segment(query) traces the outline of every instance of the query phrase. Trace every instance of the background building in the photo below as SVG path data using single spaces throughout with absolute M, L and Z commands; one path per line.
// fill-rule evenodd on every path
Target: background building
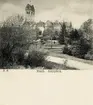
M 26 16 L 25 18 L 27 19 L 25 20 L 29 22 L 34 21 L 35 15 L 35 9 L 34 5 L 31 4 L 31 2 L 27 4 L 25 8 Z

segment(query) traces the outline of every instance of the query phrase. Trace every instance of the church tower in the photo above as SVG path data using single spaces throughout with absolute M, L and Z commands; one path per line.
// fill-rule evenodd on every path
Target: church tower
M 31 5 L 31 0 L 30 3 L 27 4 L 25 8 L 26 16 L 26 21 L 30 22 L 34 21 L 35 14 L 35 10 L 34 5 Z

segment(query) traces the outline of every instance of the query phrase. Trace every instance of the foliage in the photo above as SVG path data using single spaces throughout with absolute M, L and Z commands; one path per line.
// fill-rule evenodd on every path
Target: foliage
M 64 44 L 64 38 L 66 34 L 66 28 L 65 21 L 62 25 L 60 34 L 59 35 L 59 39 L 58 37 L 59 44 Z
M 80 57 L 80 49 L 81 45 L 80 47 L 80 41 L 73 41 L 72 46 L 72 48 L 71 52 L 72 56 Z
M 64 55 L 65 54 L 71 55 L 71 46 L 65 45 L 63 51 Z
M 64 48 L 63 53 L 77 57 L 82 58 L 84 58 L 85 54 L 87 54 L 87 52 L 88 52 L 90 48 L 90 43 L 84 38 L 82 37 L 78 40 L 73 41 L 72 40 L 71 45 L 66 45 Z
M 7 64 L 11 63 L 13 65 L 15 59 L 14 57 L 20 50 L 20 49 L 24 52 L 28 49 L 30 45 L 30 41 L 31 41 L 29 32 L 22 27 L 23 26 L 18 27 L 10 26 L 5 26 L 4 24 L 4 26 L 0 28 L 0 58 L 1 62 L 0 63 L 0 67 L 2 67 L 2 68 L 6 66 Z
M 93 25 L 93 19 L 89 19 L 83 23 L 80 28 L 83 32 L 84 33 L 88 34 L 86 35 L 89 36 L 90 36 L 90 38 L 93 33 L 93 27 L 92 29 Z
M 93 60 L 93 50 L 91 49 L 92 50 L 88 51 L 84 58 L 88 60 Z
M 24 50 L 21 50 L 19 51 L 14 55 L 15 61 L 16 64 L 19 65 L 24 65 L 25 55 L 24 56 L 25 52 L 22 51 Z
M 9 16 L 3 24 L 4 24 L 4 25 L 9 27 L 10 26 L 19 26 L 23 24 L 25 20 L 24 16 L 17 14 L 15 14 L 17 15 Z
M 44 36 L 43 38 L 46 40 L 49 40 L 53 38 L 54 36 L 54 30 L 50 28 L 46 29 L 45 29 L 43 33 L 43 37 Z
M 31 50 L 33 51 L 30 51 L 26 60 L 25 61 L 25 65 L 28 66 L 28 65 L 32 67 L 44 66 L 43 65 L 45 61 L 46 55 L 46 53 L 39 51 L 35 50 Z
M 80 36 L 77 29 L 73 30 L 70 32 L 70 37 L 71 41 L 75 40 L 79 40 Z

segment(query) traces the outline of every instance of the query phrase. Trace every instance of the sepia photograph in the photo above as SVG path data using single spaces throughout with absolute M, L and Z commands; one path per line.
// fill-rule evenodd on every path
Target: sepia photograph
M 0 0 L 0 105 L 93 105 L 93 0 Z
M 93 68 L 93 1 L 91 0 L 0 0 L 0 69 L 20 69 L 25 70 L 23 69 L 38 70 L 36 69 L 52 70 L 56 69 L 57 70 L 92 70 Z

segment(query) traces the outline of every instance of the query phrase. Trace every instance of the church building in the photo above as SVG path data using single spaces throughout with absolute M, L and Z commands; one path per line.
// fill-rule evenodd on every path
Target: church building
M 26 21 L 29 22 L 30 22 L 34 21 L 35 15 L 35 9 L 34 5 L 31 4 L 31 2 L 27 4 L 25 8 L 25 12 L 26 16 L 24 17 L 26 17 Z

